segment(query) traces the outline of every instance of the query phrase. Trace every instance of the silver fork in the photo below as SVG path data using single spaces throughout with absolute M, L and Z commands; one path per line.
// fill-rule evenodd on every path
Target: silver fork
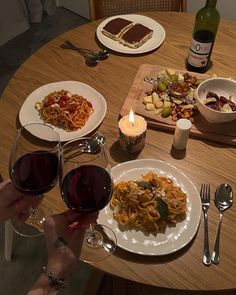
M 208 211 L 210 204 L 210 185 L 208 184 L 202 184 L 201 187 L 200 193 L 202 205 L 202 209 L 204 214 L 204 244 L 203 263 L 204 265 L 209 266 L 211 263 L 211 257 L 209 248 L 208 229 Z

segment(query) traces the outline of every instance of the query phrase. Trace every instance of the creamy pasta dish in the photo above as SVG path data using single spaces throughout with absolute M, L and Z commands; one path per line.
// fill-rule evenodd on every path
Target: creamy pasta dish
M 127 229 L 132 229 L 144 231 L 150 233 L 155 233 L 165 231 L 166 227 L 175 225 L 178 222 L 186 218 L 186 204 L 187 196 L 181 189 L 181 188 L 174 185 L 172 180 L 166 177 L 159 176 L 152 172 L 150 172 L 145 175 L 142 175 L 142 180 L 132 181 L 121 181 L 115 185 L 111 201 L 110 206 L 113 211 L 113 216 L 116 221 Z

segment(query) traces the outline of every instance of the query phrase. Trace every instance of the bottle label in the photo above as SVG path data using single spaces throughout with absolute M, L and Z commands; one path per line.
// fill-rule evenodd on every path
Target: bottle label
M 207 65 L 210 55 L 213 44 L 213 42 L 209 42 L 205 43 L 199 42 L 192 38 L 192 42 L 191 42 L 189 54 L 188 59 L 188 63 L 193 66 L 196 67 L 204 67 Z

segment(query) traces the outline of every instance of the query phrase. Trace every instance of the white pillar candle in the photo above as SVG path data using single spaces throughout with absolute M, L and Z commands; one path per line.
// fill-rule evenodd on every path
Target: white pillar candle
M 143 148 L 145 144 L 145 140 L 147 127 L 147 123 L 145 119 L 142 117 L 138 115 L 134 115 L 132 111 L 131 110 L 130 114 L 125 116 L 121 118 L 118 125 L 119 127 L 119 142 L 122 149 L 127 151 L 131 153 L 135 153 L 140 152 Z
M 173 141 L 173 145 L 176 149 L 181 150 L 186 148 L 187 143 L 190 131 L 192 124 L 190 120 L 186 119 L 179 119 L 176 124 L 176 127 Z

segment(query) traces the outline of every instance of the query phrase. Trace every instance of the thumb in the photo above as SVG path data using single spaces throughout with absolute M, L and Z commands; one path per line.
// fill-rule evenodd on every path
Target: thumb
M 16 215 L 16 219 L 17 223 L 22 223 L 26 222 L 26 221 L 30 216 L 30 211 L 26 211 L 28 212 L 22 212 Z
M 98 213 L 86 214 L 80 214 L 75 212 L 71 210 L 68 210 L 60 214 L 54 215 L 54 217 L 62 222 L 66 225 L 72 225 L 72 227 L 81 228 L 85 229 L 89 227 L 89 225 L 97 219 L 98 215 Z
M 29 196 L 24 196 L 19 199 L 12 205 L 14 209 L 13 209 L 16 214 L 28 211 L 32 206 L 32 202 L 33 204 L 35 200 L 33 198 L 35 197 Z
M 94 213 L 90 214 L 83 214 L 79 215 L 77 219 L 77 223 L 76 228 L 87 229 L 90 225 L 90 224 L 95 222 L 98 216 L 98 213 Z

